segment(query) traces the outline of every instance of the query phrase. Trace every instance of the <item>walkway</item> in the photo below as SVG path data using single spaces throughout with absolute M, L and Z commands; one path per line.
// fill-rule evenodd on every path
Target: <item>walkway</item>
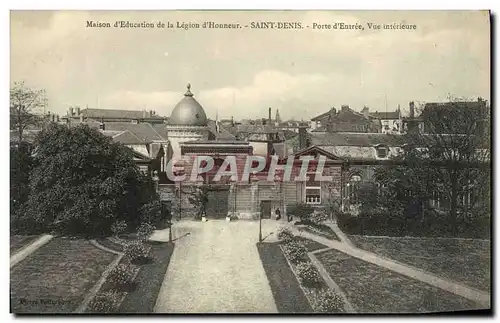
M 52 235 L 44 235 L 37 239 L 33 242 L 22 248 L 17 252 L 10 257 L 10 268 L 11 268 L 23 260 L 38 249 L 50 241 L 53 237 Z
M 242 221 L 226 222 L 222 220 L 213 220 L 205 223 L 190 221 L 182 221 L 174 223 L 173 230 L 173 237 L 175 241 L 175 248 L 155 306 L 155 313 L 273 313 L 277 310 L 269 284 L 256 247 L 258 239 L 259 227 L 259 221 Z M 152 236 L 151 240 L 168 240 L 168 230 L 158 231 Z M 273 230 L 271 223 L 263 232 L 264 237 Z
M 418 269 L 375 254 L 361 249 L 356 248 L 345 243 L 331 240 L 303 231 L 299 231 L 292 226 L 291 228 L 297 236 L 301 236 L 318 242 L 331 248 L 338 250 L 347 254 L 365 261 L 385 268 L 420 281 L 429 284 L 486 306 L 490 306 L 490 295 L 486 293 L 461 284 L 455 283 Z

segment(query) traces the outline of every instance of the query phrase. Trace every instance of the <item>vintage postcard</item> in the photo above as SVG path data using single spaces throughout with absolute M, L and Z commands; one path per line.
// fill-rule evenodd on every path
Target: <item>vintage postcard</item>
M 364 314 L 462 312 L 491 313 L 491 112 L 490 11 L 18 11 L 10 11 L 10 311 L 15 314 L 90 313 L 273 313 Z

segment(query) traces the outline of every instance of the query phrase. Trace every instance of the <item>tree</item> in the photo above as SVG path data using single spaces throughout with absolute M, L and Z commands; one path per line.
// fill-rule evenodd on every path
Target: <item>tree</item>
M 24 82 L 16 82 L 10 90 L 10 130 L 16 130 L 20 144 L 23 140 L 23 134 L 26 128 L 38 125 L 39 119 L 36 113 L 38 109 L 44 108 L 47 106 L 47 102 L 45 94 L 45 90 L 37 90 L 31 89 L 25 86 Z
M 209 187 L 206 185 L 202 185 L 202 186 L 195 188 L 195 190 L 191 192 L 183 192 L 188 195 L 188 202 L 195 206 L 196 210 L 195 218 L 200 219 L 204 216 L 206 216 L 206 212 L 208 203 L 209 196 Z
M 458 223 L 465 221 L 480 210 L 481 215 L 488 213 L 490 185 L 484 185 L 490 182 L 490 111 L 485 101 L 465 101 L 452 100 L 444 104 L 429 104 L 423 107 L 421 115 L 424 121 L 423 131 L 417 131 L 416 127 L 409 129 L 407 136 L 407 144 L 402 155 L 393 159 L 396 165 L 385 166 L 377 169 L 375 176 L 377 180 L 386 184 L 386 188 L 380 202 L 389 212 L 398 214 L 405 213 L 405 218 L 409 216 L 419 216 L 423 222 L 425 215 L 425 209 L 433 209 L 429 201 L 439 199 L 445 207 L 447 215 L 446 225 L 450 228 L 453 235 L 457 235 Z
M 18 215 L 18 211 L 22 204 L 26 202 L 29 196 L 29 177 L 32 170 L 32 160 L 29 149 L 24 145 L 20 145 L 17 147 L 10 147 L 10 209 L 12 229 L 15 230 L 16 218 Z
M 35 141 L 36 151 L 34 159 L 35 165 L 30 180 L 30 195 L 21 213 L 19 220 L 26 224 L 26 230 L 48 231 L 53 230 L 59 233 L 77 235 L 97 235 L 110 233 L 112 224 L 122 219 L 131 227 L 137 227 L 141 220 L 141 211 L 149 208 L 143 207 L 159 198 L 147 176 L 141 173 L 134 163 L 131 149 L 113 141 L 96 130 L 84 125 L 69 128 L 61 125 L 51 124 L 39 133 Z

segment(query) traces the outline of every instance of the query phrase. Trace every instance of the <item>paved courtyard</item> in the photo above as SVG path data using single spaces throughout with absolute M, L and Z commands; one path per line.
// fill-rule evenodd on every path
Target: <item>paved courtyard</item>
M 155 312 L 162 313 L 200 313 L 204 312 L 219 313 L 273 313 L 277 311 L 273 296 L 256 247 L 259 231 L 259 221 L 242 221 L 226 222 L 222 220 L 213 220 L 205 223 L 190 221 L 174 222 L 173 236 L 176 245 L 163 283 L 156 303 Z M 275 240 L 276 233 L 279 223 L 266 219 L 263 223 L 263 237 L 269 236 L 266 240 Z M 168 229 L 154 233 L 153 240 L 168 240 Z

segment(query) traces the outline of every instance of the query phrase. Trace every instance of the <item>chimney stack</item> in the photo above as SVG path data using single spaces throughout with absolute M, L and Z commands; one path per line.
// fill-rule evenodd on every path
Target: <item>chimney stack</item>
M 76 107 L 76 115 L 79 116 L 80 114 L 80 107 L 78 107 L 80 106 Z
M 150 110 L 149 117 L 152 117 L 154 115 L 153 110 Z
M 414 119 L 412 118 L 415 118 L 415 114 L 414 101 L 410 101 L 409 103 L 410 117 L 410 118 Z
M 74 112 L 73 107 L 70 107 L 69 110 L 69 116 L 73 116 Z
M 365 105 L 362 111 L 361 111 L 364 117 L 367 119 L 369 118 L 369 108 L 366 106 Z
M 303 149 L 307 148 L 307 127 L 308 127 L 306 123 L 301 122 L 299 125 L 299 150 L 303 150 Z
M 272 111 L 271 107 L 269 107 L 268 112 L 268 123 L 271 124 L 272 117 L 271 116 L 271 111 Z

